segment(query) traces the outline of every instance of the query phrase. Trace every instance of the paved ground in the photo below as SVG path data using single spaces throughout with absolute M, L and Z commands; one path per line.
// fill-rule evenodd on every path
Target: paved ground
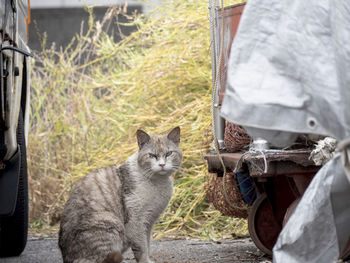
M 232 241 L 224 241 L 220 243 L 207 242 L 196 240 L 167 240 L 155 241 L 152 243 L 151 254 L 153 259 L 158 263 L 210 263 L 214 262 L 223 263 L 261 263 L 270 260 L 264 257 L 262 253 L 258 251 L 250 239 L 239 239 Z M 62 263 L 62 259 L 57 244 L 57 239 L 39 239 L 29 238 L 26 249 L 20 257 L 0 259 L 0 263 Z M 132 253 L 129 251 L 124 255 L 125 263 L 135 263 Z

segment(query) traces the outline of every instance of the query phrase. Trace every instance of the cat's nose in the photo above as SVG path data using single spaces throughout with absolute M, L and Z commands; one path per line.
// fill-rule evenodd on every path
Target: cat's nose
M 159 167 L 160 165 L 163 169 L 165 165 L 165 164 L 166 163 L 159 163 Z

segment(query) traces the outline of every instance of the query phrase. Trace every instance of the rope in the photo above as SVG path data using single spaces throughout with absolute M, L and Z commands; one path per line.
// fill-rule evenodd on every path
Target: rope
M 219 146 L 217 138 L 215 133 L 215 129 L 216 125 L 214 108 L 215 106 L 215 96 L 217 91 L 220 71 L 221 67 L 222 58 L 224 31 L 224 17 L 222 17 L 222 21 L 221 32 L 219 42 L 220 45 L 219 50 L 219 55 L 218 64 L 215 64 L 216 73 L 212 91 L 212 103 L 211 107 L 212 115 L 212 128 L 214 143 L 214 147 L 223 169 L 223 178 L 222 183 L 223 191 L 226 201 L 231 208 L 239 210 L 247 210 L 247 207 L 239 207 L 235 205 L 230 201 L 227 191 L 226 183 L 227 171 L 222 157 L 219 150 Z M 212 16 L 211 23 L 212 29 L 214 29 L 214 24 L 213 26 L 214 21 L 215 7 L 215 0 L 210 0 L 211 8 L 211 13 L 212 11 L 211 18 Z M 224 0 L 221 0 L 221 9 L 224 10 Z M 215 37 L 213 37 L 213 48 L 215 48 Z
M 250 150 L 246 152 L 243 154 L 242 155 L 237 163 L 237 164 L 234 170 L 234 173 L 237 173 L 242 166 L 244 160 L 246 156 L 256 156 L 260 153 L 262 155 L 264 163 L 264 169 L 254 163 L 255 162 L 250 161 L 250 164 L 259 169 L 261 174 L 267 173 L 268 166 L 267 161 L 266 154 L 265 156 L 266 151 L 265 150 L 261 150 L 251 149 Z

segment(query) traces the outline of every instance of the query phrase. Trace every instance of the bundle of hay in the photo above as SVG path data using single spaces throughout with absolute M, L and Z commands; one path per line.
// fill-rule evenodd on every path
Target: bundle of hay
M 247 235 L 246 224 L 227 217 L 223 217 L 209 206 L 205 198 L 206 165 L 201 156 L 208 150 L 211 139 L 210 91 L 211 87 L 210 43 L 208 13 L 208 3 L 204 1 L 170 1 L 164 3 L 147 18 L 137 15 L 126 26 L 137 26 L 138 30 L 118 43 L 101 30 L 116 11 L 111 9 L 104 21 L 95 21 L 91 16 L 86 34 L 77 36 L 66 50 L 44 49 L 42 53 L 38 54 L 32 80 L 32 118 L 28 149 L 31 196 L 31 227 L 41 229 L 51 224 L 55 229 L 64 205 L 76 181 L 92 170 L 101 167 L 122 162 L 137 149 L 135 133 L 138 128 L 142 128 L 151 133 L 162 133 L 178 125 L 182 127 L 182 138 L 181 145 L 184 155 L 183 166 L 175 176 L 175 186 L 173 198 L 156 228 L 156 237 L 187 235 L 206 238 L 234 232 L 239 235 Z

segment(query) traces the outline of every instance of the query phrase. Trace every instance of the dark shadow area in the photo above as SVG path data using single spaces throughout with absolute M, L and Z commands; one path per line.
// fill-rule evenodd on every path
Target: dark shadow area
M 31 22 L 29 26 L 29 45 L 32 50 L 39 51 L 41 50 L 42 40 L 45 31 L 47 35 L 47 39 L 46 48 L 51 47 L 52 43 L 56 43 L 56 49 L 62 46 L 65 49 L 75 35 L 80 34 L 82 22 L 84 23 L 83 32 L 87 32 L 88 26 L 89 13 L 83 8 L 54 8 L 50 9 L 31 9 Z M 108 30 L 108 34 L 113 36 L 116 41 L 120 41 L 121 37 L 120 30 L 123 35 L 127 35 L 136 29 L 136 27 L 120 25 L 118 29 L 117 20 L 121 23 L 128 22 L 127 18 L 123 15 L 120 14 L 111 20 Z M 101 21 L 109 7 L 95 7 L 93 10 L 95 21 Z M 127 8 L 127 15 L 131 15 L 135 13 L 142 13 L 142 6 L 132 6 Z

